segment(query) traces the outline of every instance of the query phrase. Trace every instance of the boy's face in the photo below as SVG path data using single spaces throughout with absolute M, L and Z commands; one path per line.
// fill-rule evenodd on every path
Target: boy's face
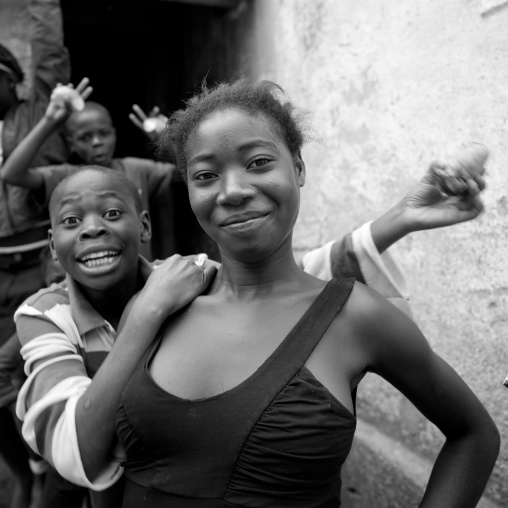
M 111 167 L 113 157 L 116 143 L 116 134 L 109 115 L 99 110 L 91 109 L 86 109 L 80 112 L 74 112 L 69 119 L 67 124 L 68 134 L 68 139 L 71 150 L 81 158 L 85 164 Z
M 138 256 L 141 242 L 149 242 L 151 234 L 149 217 L 146 212 L 137 213 L 133 197 L 117 182 L 111 176 L 96 170 L 90 170 L 78 174 L 68 182 L 60 192 L 51 209 L 50 247 L 54 258 L 58 258 L 65 271 L 75 280 L 83 286 L 91 289 L 105 291 L 121 284 L 133 277 L 137 277 Z

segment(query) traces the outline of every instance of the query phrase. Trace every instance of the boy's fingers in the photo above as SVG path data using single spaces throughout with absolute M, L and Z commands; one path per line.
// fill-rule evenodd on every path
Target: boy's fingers
M 215 276 L 215 275 L 217 271 L 217 267 L 212 263 L 208 263 L 206 261 L 203 267 L 204 279 L 206 283 L 207 287 L 208 286 Z
M 486 186 L 486 182 L 484 178 L 482 176 L 478 175 L 476 175 L 474 179 L 474 180 L 478 186 L 478 187 L 480 190 L 480 191 L 484 190 Z
M 90 81 L 89 78 L 85 77 L 84 77 L 77 86 L 76 89 L 77 92 L 81 94 L 87 87 Z
M 133 110 L 139 118 L 143 121 L 148 118 L 147 117 L 147 116 L 141 108 L 136 104 L 135 103 L 132 107 Z
M 128 114 L 129 118 L 134 124 L 138 128 L 143 130 L 143 123 L 139 120 L 137 116 L 132 113 Z
M 150 112 L 149 115 L 151 117 L 155 117 L 159 115 L 160 111 L 160 110 L 158 106 L 154 106 Z
M 85 100 L 90 96 L 93 91 L 93 88 L 90 86 L 88 86 L 84 91 L 80 93 L 83 100 Z

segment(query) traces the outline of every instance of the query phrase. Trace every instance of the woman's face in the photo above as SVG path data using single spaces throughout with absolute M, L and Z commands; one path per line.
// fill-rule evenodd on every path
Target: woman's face
M 300 188 L 305 182 L 305 169 L 300 156 L 293 156 L 266 116 L 262 114 L 252 115 L 239 109 L 228 109 L 214 113 L 203 121 L 189 139 L 187 146 L 187 172 L 190 202 L 199 222 L 208 235 L 218 243 L 222 251 L 243 262 L 260 261 L 271 255 L 285 242 L 291 239 L 291 233 L 299 211 Z

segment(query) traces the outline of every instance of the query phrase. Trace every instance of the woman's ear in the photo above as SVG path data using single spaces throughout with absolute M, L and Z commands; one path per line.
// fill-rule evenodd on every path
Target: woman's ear
M 303 187 L 305 183 L 306 175 L 306 170 L 305 165 L 301 156 L 301 152 L 298 152 L 294 159 L 295 163 L 295 167 L 297 172 L 296 174 L 298 182 L 300 187 Z
M 141 211 L 140 216 L 141 227 L 140 238 L 142 243 L 148 243 L 151 239 L 152 234 L 151 227 L 151 223 L 149 215 L 147 211 Z

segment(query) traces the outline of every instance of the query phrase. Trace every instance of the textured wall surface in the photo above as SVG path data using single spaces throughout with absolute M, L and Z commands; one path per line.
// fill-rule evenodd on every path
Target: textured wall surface
M 483 196 L 487 211 L 476 221 L 446 229 L 413 234 L 392 249 L 406 273 L 411 290 L 414 316 L 435 350 L 459 372 L 486 405 L 499 426 L 503 440 L 502 451 L 486 493 L 490 498 L 507 507 L 508 501 L 507 469 L 508 465 L 508 391 L 501 385 L 508 368 L 508 260 L 508 175 L 507 171 L 508 67 L 508 2 L 478 0 L 361 2 L 345 0 L 259 0 L 246 5 L 236 16 L 246 20 L 237 35 L 248 50 L 240 64 L 243 73 L 252 77 L 273 79 L 286 89 L 296 104 L 313 112 L 312 123 L 317 140 L 303 150 L 308 176 L 294 242 L 301 251 L 332 239 L 389 207 L 418 179 L 432 159 L 445 155 L 470 139 L 487 144 L 492 154 L 486 166 L 488 187 Z M 359 391 L 359 416 L 424 457 L 433 458 L 443 440 L 439 432 L 407 401 L 381 379 L 372 375 L 362 382 Z

